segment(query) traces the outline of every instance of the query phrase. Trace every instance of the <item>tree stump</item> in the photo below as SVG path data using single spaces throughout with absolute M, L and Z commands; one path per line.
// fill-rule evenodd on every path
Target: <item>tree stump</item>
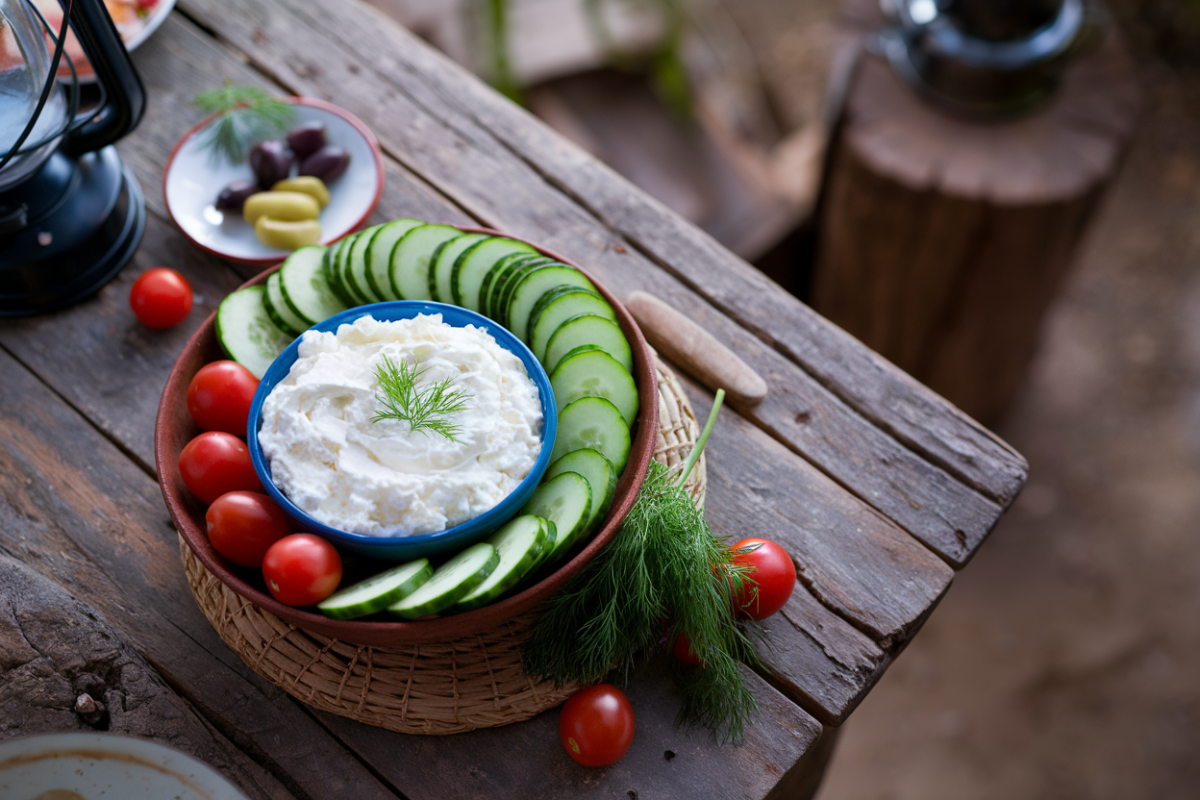
M 991 424 L 1006 410 L 1034 353 L 1040 320 L 1061 283 L 1088 222 L 1120 162 L 1137 115 L 1139 96 L 1131 62 L 1115 31 L 1096 51 L 1071 63 L 1052 102 L 1029 116 L 998 122 L 978 122 L 950 116 L 919 97 L 881 58 L 864 55 L 848 92 L 841 129 L 834 147 L 819 234 L 819 249 L 812 296 L 815 309 L 976 418 Z M 882 26 L 877 3 L 853 1 L 846 10 L 844 27 L 864 35 Z

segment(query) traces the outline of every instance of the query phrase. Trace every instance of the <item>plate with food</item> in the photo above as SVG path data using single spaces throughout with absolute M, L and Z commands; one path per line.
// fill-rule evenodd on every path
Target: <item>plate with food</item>
M 101 797 L 114 797 L 130 800 L 172 798 L 179 800 L 246 800 L 245 795 L 211 767 L 177 750 L 149 740 L 104 733 L 56 733 L 9 740 L 0 745 L 0 796 L 8 800 L 88 800 Z
M 147 39 L 165 21 L 177 0 L 104 0 L 104 4 L 127 50 L 131 52 Z M 91 82 L 95 80 L 95 75 L 79 42 L 73 31 L 69 30 L 64 51 L 73 61 L 80 82 Z M 49 26 L 56 31 L 60 29 L 62 21 L 62 8 L 57 0 L 34 0 L 35 5 L 45 18 Z M 60 66 L 58 74 L 60 78 L 69 80 L 71 76 L 70 67 L 65 63 Z
M 230 295 L 188 344 L 167 381 L 156 428 L 156 453 L 165 500 L 186 544 L 209 571 L 241 597 L 304 629 L 358 644 L 385 644 L 442 641 L 495 628 L 559 590 L 615 532 L 643 481 L 657 436 L 657 383 L 651 354 L 635 322 L 618 300 L 575 265 L 527 242 L 490 231 L 400 219 L 354 233 L 330 246 L 306 246 Z M 236 395 L 236 419 L 221 429 L 193 407 L 194 397 Z M 297 573 L 305 591 L 291 593 Z
M 382 155 L 376 138 L 357 117 L 334 105 L 315 98 L 273 98 L 257 88 L 227 87 L 212 93 L 214 105 L 226 107 L 188 131 L 175 147 L 164 170 L 163 191 L 168 213 L 180 230 L 200 248 L 230 261 L 265 266 L 277 264 L 301 246 L 330 244 L 360 226 L 378 203 L 385 182 Z

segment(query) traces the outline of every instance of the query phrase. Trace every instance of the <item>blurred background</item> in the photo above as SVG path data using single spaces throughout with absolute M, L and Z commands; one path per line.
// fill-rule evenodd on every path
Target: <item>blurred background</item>
M 1116 156 L 1096 170 L 1078 222 L 1054 264 L 1029 267 L 1059 271 L 1025 312 L 1031 352 L 1015 356 L 1015 380 L 984 405 L 908 363 L 851 318 L 832 318 L 978 415 L 1029 459 L 1032 477 L 1022 494 L 916 638 L 846 724 L 820 794 L 822 800 L 905 798 L 1196 798 L 1200 784 L 1200 0 L 1108 0 L 1109 24 L 1138 102 L 1121 106 L 1112 134 Z M 506 92 L 566 136 L 807 301 L 814 299 L 814 271 L 834 244 L 828 229 L 839 200 L 828 191 L 838 167 L 826 145 L 843 133 L 845 97 L 854 92 L 854 54 L 877 9 L 833 0 L 371 0 L 374 4 Z M 1079 147 L 1028 155 L 1073 164 Z M 1099 99 L 1121 90 L 1122 80 L 1103 79 L 1090 89 Z M 1044 196 L 1026 203 L 1035 219 L 1053 206 Z

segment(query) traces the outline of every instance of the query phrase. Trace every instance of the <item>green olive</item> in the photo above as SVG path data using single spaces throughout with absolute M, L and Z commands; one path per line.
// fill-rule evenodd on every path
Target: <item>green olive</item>
M 243 206 L 243 219 L 254 225 L 260 217 L 269 216 L 276 220 L 291 221 L 316 220 L 320 213 L 320 207 L 317 201 L 309 195 L 299 192 L 268 191 L 254 194 L 247 198 Z
M 323 209 L 330 201 L 330 194 L 324 183 L 318 178 L 314 176 L 299 176 L 282 180 L 272 186 L 271 191 L 286 191 L 303 193 L 313 197 Z
M 267 246 L 285 250 L 295 250 L 304 246 L 318 244 L 321 232 L 320 223 L 314 219 L 294 221 L 281 220 L 268 216 L 259 216 L 255 224 L 255 233 L 259 240 Z

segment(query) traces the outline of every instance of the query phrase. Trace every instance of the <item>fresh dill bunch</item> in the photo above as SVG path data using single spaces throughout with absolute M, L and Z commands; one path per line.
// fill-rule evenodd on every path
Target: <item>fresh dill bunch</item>
M 210 156 L 215 160 L 225 159 L 234 164 L 242 162 L 249 147 L 287 129 L 295 119 L 295 110 L 292 104 L 274 96 L 264 89 L 256 86 L 235 86 L 227 79 L 223 87 L 199 94 L 193 100 L 206 114 L 219 114 L 204 131 L 201 146 L 210 150 Z
M 375 397 L 384 407 L 370 420 L 374 423 L 388 418 L 408 422 L 412 432 L 432 431 L 457 443 L 456 437 L 461 431 L 461 426 L 444 419 L 447 415 L 463 410 L 467 399 L 471 396 L 463 391 L 450 389 L 451 377 L 417 390 L 416 382 L 428 370 L 418 368 L 401 358 L 398 367 L 384 354 L 381 364 L 376 367 L 376 378 L 384 394 Z
M 597 682 L 616 666 L 626 678 L 638 654 L 646 655 L 684 633 L 704 666 L 699 670 L 678 663 L 674 678 L 682 700 L 677 725 L 706 727 L 721 739 L 741 742 L 745 725 L 757 714 L 757 704 L 738 667 L 738 661 L 754 666 L 760 663 L 754 646 L 734 617 L 733 591 L 739 591 L 752 567 L 733 563 L 733 552 L 712 534 L 702 510 L 698 509 L 683 484 L 714 422 L 719 399 L 692 456 L 678 473 L 652 460 L 638 497 L 612 541 L 594 557 L 550 603 L 521 648 L 525 672 L 563 684 L 571 680 Z

